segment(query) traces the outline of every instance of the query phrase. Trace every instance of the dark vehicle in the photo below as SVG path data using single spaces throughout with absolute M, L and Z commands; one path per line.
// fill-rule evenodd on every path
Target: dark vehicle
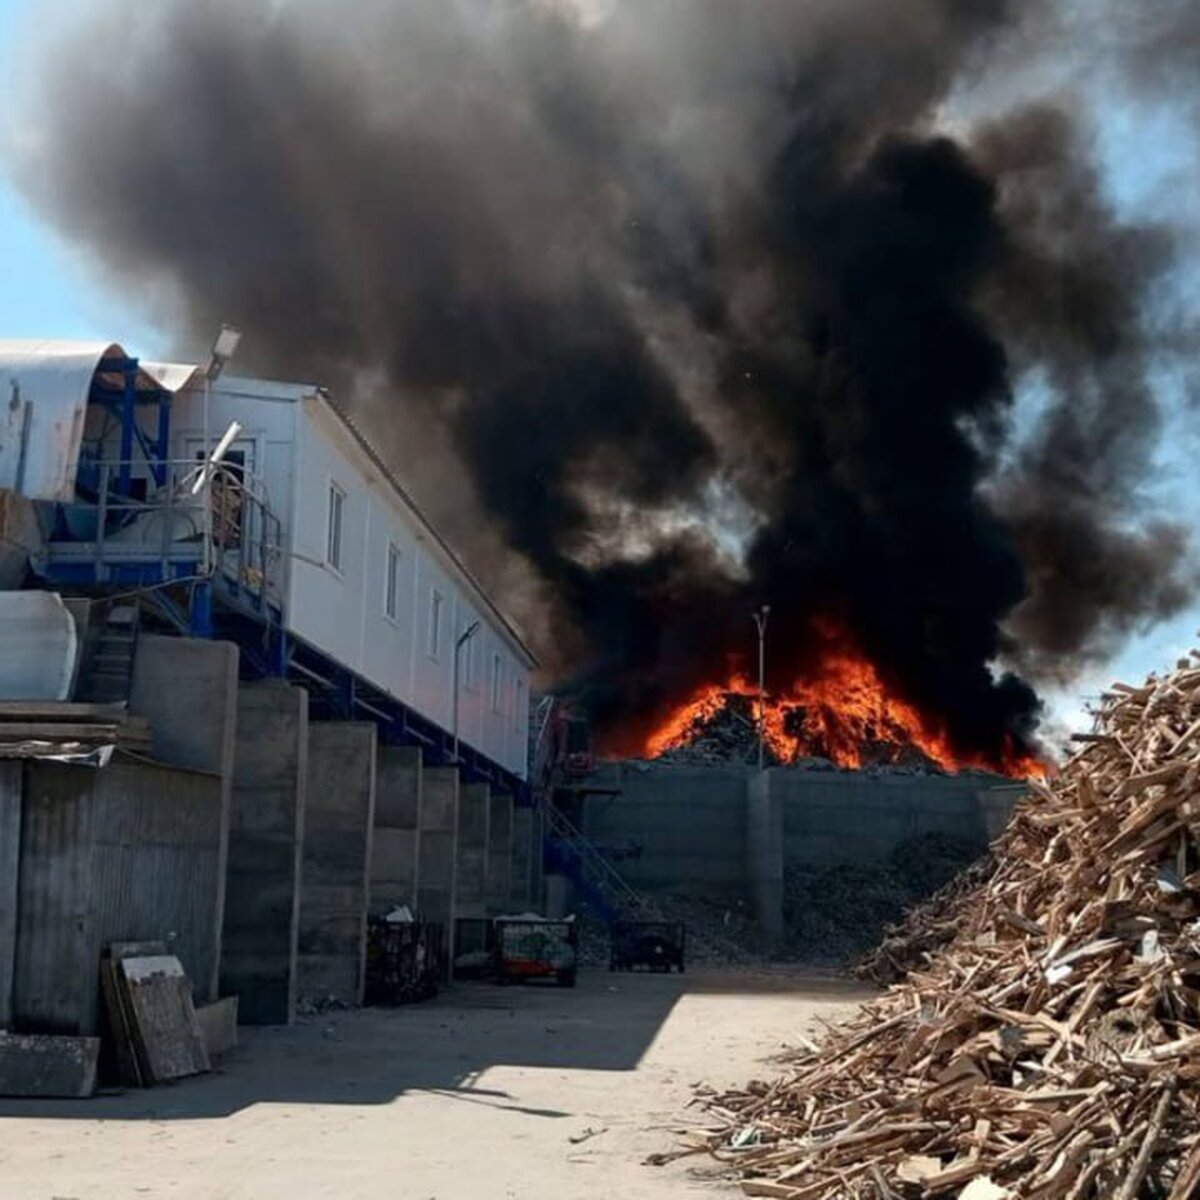
M 364 1002 L 368 1005 L 395 1005 L 426 999 L 436 995 L 444 970 L 444 938 L 442 926 L 412 921 L 393 923 L 379 917 L 370 917 L 368 923 L 367 953 Z
M 610 971 L 630 971 L 640 968 L 658 972 L 684 971 L 686 930 L 684 925 L 677 922 L 628 921 L 615 923 L 611 928 Z
M 501 917 L 495 921 L 495 961 L 497 975 L 502 983 L 552 978 L 562 987 L 573 987 L 576 983 L 579 928 L 576 920 L 541 920 Z

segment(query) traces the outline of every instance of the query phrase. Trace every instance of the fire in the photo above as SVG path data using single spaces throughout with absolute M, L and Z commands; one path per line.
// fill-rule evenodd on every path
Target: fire
M 768 696 L 761 710 L 758 689 L 743 674 L 733 673 L 725 683 L 705 685 L 667 717 L 645 740 L 643 754 L 652 758 L 689 743 L 706 725 L 719 718 L 734 697 L 742 697 L 754 723 L 762 720 L 764 741 L 775 761 L 788 764 L 806 757 L 825 757 L 843 768 L 856 769 L 868 764 L 899 762 L 917 751 L 927 761 L 950 773 L 969 767 L 990 770 L 1016 777 L 1043 776 L 1047 768 L 1037 760 L 1010 749 L 1001 761 L 955 753 L 944 729 L 910 704 L 889 692 L 872 662 L 850 649 L 839 648 L 829 650 L 814 676 L 796 681 L 785 695 Z

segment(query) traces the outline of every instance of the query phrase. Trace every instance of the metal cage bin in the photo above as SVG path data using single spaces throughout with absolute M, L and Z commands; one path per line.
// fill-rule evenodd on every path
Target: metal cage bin
M 430 998 L 437 993 L 439 981 L 444 977 L 444 933 L 442 925 L 418 922 L 389 922 L 381 917 L 370 917 L 368 923 L 367 957 L 364 1000 L 367 1005 L 397 1005 Z
M 683 923 L 660 921 L 626 921 L 613 923 L 611 931 L 609 971 L 630 971 L 641 968 L 653 971 L 683 973 L 685 968 L 686 927 Z
M 534 979 L 554 979 L 559 986 L 573 987 L 576 981 L 578 958 L 579 923 L 574 920 L 541 920 L 498 918 L 495 923 L 495 970 L 501 982 L 524 981 Z

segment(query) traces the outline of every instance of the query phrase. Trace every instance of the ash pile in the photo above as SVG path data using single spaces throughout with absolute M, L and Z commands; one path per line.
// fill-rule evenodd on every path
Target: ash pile
M 1117 685 L 1105 700 L 1096 731 L 1051 784 L 1034 783 L 994 854 L 959 886 L 916 912 L 896 935 L 886 969 L 909 974 L 855 1018 L 793 1054 L 785 1077 L 707 1097 L 713 1127 L 690 1134 L 687 1153 L 711 1153 L 741 1178 L 744 1194 L 798 1200 L 958 1197 L 962 1200 L 1193 1198 L 1200 1190 L 1200 654 L 1139 688 Z M 921 922 L 931 923 L 928 943 L 920 944 Z

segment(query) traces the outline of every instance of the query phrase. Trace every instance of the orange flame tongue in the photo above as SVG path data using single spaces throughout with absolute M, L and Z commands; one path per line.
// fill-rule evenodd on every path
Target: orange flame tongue
M 1042 775 L 1046 769 L 1034 759 L 1007 753 L 1002 761 L 991 761 L 981 756 L 956 756 L 943 729 L 923 716 L 915 707 L 890 693 L 871 661 L 852 651 L 839 648 L 828 653 L 815 677 L 795 682 L 786 695 L 767 699 L 762 717 L 764 740 L 776 760 L 787 764 L 805 757 L 825 757 L 844 768 L 860 768 L 866 763 L 892 763 L 911 758 L 915 749 L 928 761 L 949 772 L 972 766 L 1015 776 Z M 706 685 L 668 716 L 645 740 L 644 755 L 652 758 L 687 745 L 726 708 L 729 696 L 748 697 L 754 722 L 760 719 L 758 689 L 744 675 L 734 674 L 724 685 Z

